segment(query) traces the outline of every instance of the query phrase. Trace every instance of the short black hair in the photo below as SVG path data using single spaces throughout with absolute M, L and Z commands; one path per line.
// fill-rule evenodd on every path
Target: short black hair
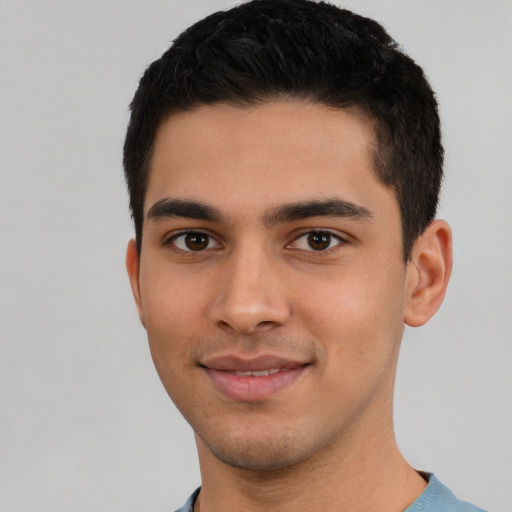
M 404 262 L 409 260 L 414 242 L 435 217 L 443 169 L 443 149 L 441 141 L 440 124 L 435 96 L 421 68 L 402 51 L 381 25 L 374 21 L 327 3 L 307 0 L 254 0 L 225 11 L 219 11 L 196 23 L 179 35 L 170 48 L 145 71 L 131 105 L 131 115 L 124 147 L 124 166 L 139 253 L 141 248 L 144 204 L 153 147 L 157 131 L 164 119 L 175 112 L 189 110 L 200 105 L 227 103 L 237 106 L 248 106 L 279 99 L 297 99 L 341 109 L 354 109 L 370 122 L 374 133 L 373 158 L 377 177 L 395 192 L 401 213 Z

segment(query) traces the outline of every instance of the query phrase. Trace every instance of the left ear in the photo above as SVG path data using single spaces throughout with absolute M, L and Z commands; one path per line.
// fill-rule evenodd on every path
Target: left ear
M 425 324 L 438 310 L 444 298 L 452 268 L 452 236 L 450 227 L 445 221 L 435 220 L 430 224 L 422 235 L 417 240 L 413 248 L 412 257 L 407 266 L 406 283 L 406 300 L 404 310 L 404 321 L 408 326 L 416 327 Z

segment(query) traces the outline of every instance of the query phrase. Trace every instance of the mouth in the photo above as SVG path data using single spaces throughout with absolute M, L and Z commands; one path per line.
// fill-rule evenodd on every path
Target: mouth
M 269 398 L 295 383 L 309 368 L 310 364 L 273 356 L 263 356 L 253 359 L 243 359 L 231 356 L 213 358 L 205 361 L 201 366 L 215 389 L 225 398 L 240 402 L 261 402 Z
M 287 371 L 287 369 L 276 368 L 274 369 L 265 370 L 241 371 L 236 371 L 228 372 L 234 374 L 238 376 L 245 376 L 262 377 L 275 374 L 281 371 Z

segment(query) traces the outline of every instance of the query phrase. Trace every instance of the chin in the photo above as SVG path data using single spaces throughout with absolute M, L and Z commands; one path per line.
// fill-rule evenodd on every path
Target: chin
M 279 438 L 274 436 L 270 439 L 237 439 L 223 440 L 219 442 L 211 442 L 207 439 L 202 438 L 202 440 L 214 456 L 223 463 L 236 468 L 257 471 L 270 471 L 283 469 L 301 463 L 323 447 L 311 446 L 303 440 L 286 436 Z

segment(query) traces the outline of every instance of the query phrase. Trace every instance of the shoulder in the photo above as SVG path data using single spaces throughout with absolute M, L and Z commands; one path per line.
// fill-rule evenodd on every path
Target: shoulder
M 176 510 L 176 512 L 193 512 L 194 506 L 195 503 L 200 491 L 200 488 L 197 488 L 192 494 L 187 501 L 180 509 Z
M 405 512 L 485 512 L 484 510 L 467 502 L 458 500 L 450 490 L 444 485 L 432 474 L 426 474 L 429 483 L 424 491 Z M 198 487 L 183 506 L 175 512 L 193 512 L 195 502 L 199 493 L 200 489 Z
M 429 484 L 424 491 L 408 509 L 404 512 L 485 512 L 484 510 L 466 502 L 458 500 L 450 490 L 444 485 L 432 474 L 427 474 Z

